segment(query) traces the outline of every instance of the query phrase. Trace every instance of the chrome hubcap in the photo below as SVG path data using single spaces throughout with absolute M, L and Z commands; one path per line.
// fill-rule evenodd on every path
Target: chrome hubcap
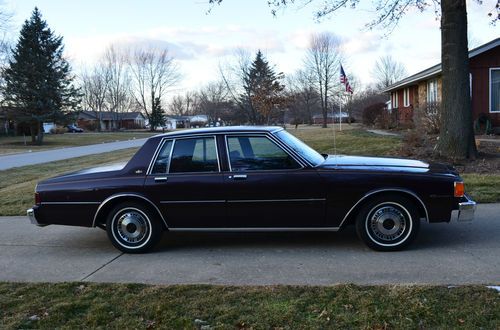
M 118 220 L 116 222 L 116 226 L 117 232 L 120 238 L 124 241 L 128 243 L 137 243 L 145 238 L 149 230 L 148 223 L 145 218 L 142 214 L 136 211 L 127 211 L 119 216 Z
M 405 231 L 407 222 L 405 216 L 399 209 L 392 206 L 384 206 L 377 209 L 371 216 L 369 220 L 370 229 L 377 238 L 384 241 L 393 241 L 398 239 L 402 236 Z

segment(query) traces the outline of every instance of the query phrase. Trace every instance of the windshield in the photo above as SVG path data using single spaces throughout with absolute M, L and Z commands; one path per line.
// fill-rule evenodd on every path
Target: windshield
M 294 136 L 286 131 L 282 130 L 274 134 L 278 137 L 278 138 L 291 148 L 298 154 L 305 159 L 315 166 L 319 165 L 325 160 L 323 156 L 319 153 Z

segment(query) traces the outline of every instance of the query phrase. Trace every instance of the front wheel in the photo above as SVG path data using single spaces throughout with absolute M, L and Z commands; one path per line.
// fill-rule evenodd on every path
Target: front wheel
M 396 195 L 383 195 L 372 200 L 363 206 L 357 216 L 356 221 L 356 231 L 361 240 L 369 247 L 378 251 L 394 251 L 401 250 L 408 246 L 416 237 L 419 230 L 420 222 L 418 211 L 414 203 L 410 200 L 404 197 Z
M 144 253 L 154 247 L 161 237 L 163 229 L 156 213 L 144 205 L 134 202 L 125 202 L 116 206 L 109 214 L 106 223 L 106 229 L 109 239 L 116 248 L 126 253 Z

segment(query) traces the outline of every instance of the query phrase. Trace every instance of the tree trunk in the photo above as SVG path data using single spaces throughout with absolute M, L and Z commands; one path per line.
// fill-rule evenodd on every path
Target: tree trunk
M 441 0 L 441 7 L 442 15 L 441 19 L 442 69 L 442 102 L 441 106 L 442 118 L 438 149 L 441 154 L 448 157 L 461 159 L 466 158 L 475 159 L 477 151 L 474 138 L 469 79 L 469 66 L 467 36 L 467 17 L 465 0 Z
M 37 145 L 40 146 L 43 144 L 44 131 L 43 127 L 43 123 L 41 120 L 38 124 L 38 132 L 36 142 Z
M 31 142 L 33 146 L 36 142 L 37 130 L 37 126 L 36 122 L 32 122 L 30 125 Z

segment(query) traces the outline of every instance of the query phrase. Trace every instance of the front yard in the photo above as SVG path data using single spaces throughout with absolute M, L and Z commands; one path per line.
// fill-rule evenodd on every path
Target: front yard
M 391 329 L 498 329 L 500 313 L 500 292 L 481 286 L 463 286 L 455 287 L 416 285 L 376 286 L 337 285 L 326 287 L 300 286 L 218 286 L 200 285 L 168 286 L 129 284 L 64 283 L 56 284 L 38 284 L 0 283 L 0 329 L 32 328 L 49 329 L 59 328 L 64 329 L 86 328 L 141 329 L 163 328 L 168 329 Z

